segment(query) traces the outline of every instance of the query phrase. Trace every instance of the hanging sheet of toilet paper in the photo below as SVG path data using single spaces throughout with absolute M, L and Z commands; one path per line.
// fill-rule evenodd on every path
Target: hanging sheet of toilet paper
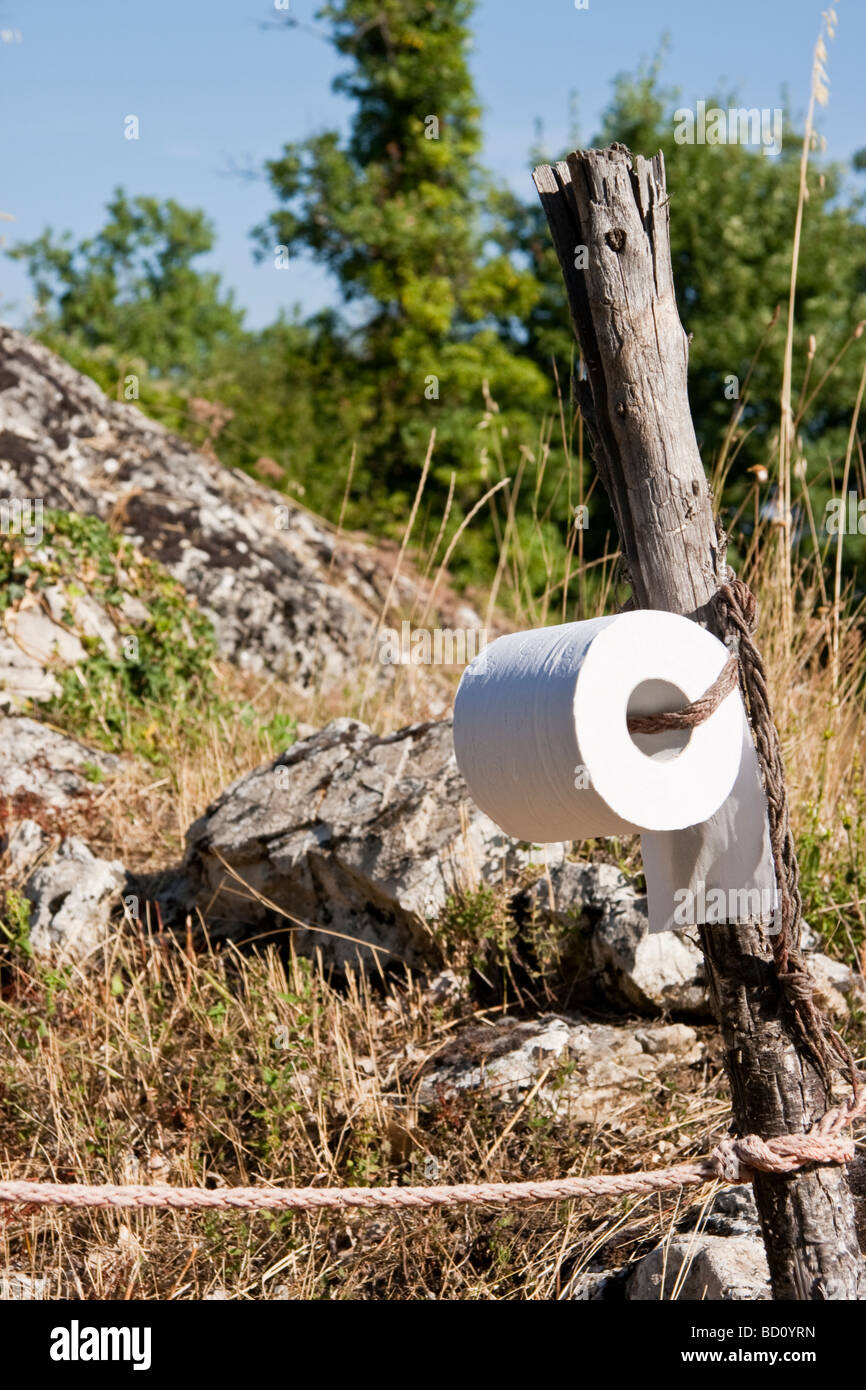
M 679 929 L 700 923 L 770 920 L 775 902 L 775 883 L 765 797 L 752 738 L 739 689 L 732 691 L 706 721 L 691 730 L 631 735 L 626 718 L 676 709 L 701 697 L 720 673 L 730 653 L 712 634 L 686 618 L 660 611 L 638 611 L 507 635 L 488 645 L 463 673 L 454 706 L 454 743 L 458 765 L 476 804 L 510 836 L 535 844 L 641 832 L 651 931 Z

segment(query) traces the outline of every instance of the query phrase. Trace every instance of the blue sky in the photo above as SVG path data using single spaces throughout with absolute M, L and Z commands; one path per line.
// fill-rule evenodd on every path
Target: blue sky
M 339 61 L 328 45 L 306 31 L 261 27 L 279 15 L 267 0 L 0 0 L 0 210 L 16 218 L 0 227 L 8 241 L 36 237 L 46 225 L 84 237 L 101 226 L 103 205 L 115 186 L 204 208 L 215 224 L 218 238 L 211 264 L 221 272 L 256 327 L 297 302 L 309 310 L 333 299 L 333 288 L 319 267 L 299 261 L 281 273 L 253 263 L 248 233 L 274 204 L 266 183 L 233 175 L 231 169 L 257 169 L 285 143 L 329 126 L 345 127 L 350 107 L 329 90 Z M 735 88 L 743 105 L 804 112 L 822 5 L 804 0 L 589 0 L 589 9 L 577 11 L 573 0 L 480 0 L 474 25 L 473 68 L 484 108 L 485 160 L 489 168 L 530 197 L 527 157 L 540 118 L 548 146 L 557 151 L 570 132 L 570 93 L 576 93 L 580 140 L 589 143 L 610 96 L 612 78 L 656 53 L 663 32 L 671 38 L 662 76 L 682 89 L 683 105 Z M 865 144 L 862 67 L 866 51 L 866 7 L 861 0 L 837 0 L 837 38 L 829 46 L 830 104 L 818 117 L 829 157 L 844 160 Z M 24 269 L 0 257 L 0 316 L 23 321 L 31 305 Z M 292 16 L 312 25 L 318 0 L 290 0 Z M 131 113 L 140 119 L 140 140 L 125 140 L 122 122 Z

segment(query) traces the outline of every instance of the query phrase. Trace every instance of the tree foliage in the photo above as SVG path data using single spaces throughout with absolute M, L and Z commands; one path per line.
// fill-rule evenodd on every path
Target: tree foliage
M 105 345 L 144 359 L 153 371 L 161 373 L 200 371 L 215 346 L 240 334 L 243 313 L 234 306 L 231 294 L 221 292 L 219 275 L 199 270 L 192 262 L 213 249 L 214 229 L 201 210 L 184 208 L 172 199 L 161 203 L 154 197 L 129 197 L 118 188 L 106 206 L 108 220 L 95 236 L 74 245 L 69 232 L 57 237 L 49 228 L 35 241 L 16 245 L 8 254 L 26 263 L 48 330 L 79 339 L 88 349 Z
M 705 464 L 711 467 L 737 404 L 726 385 L 732 376 L 742 388 L 754 358 L 740 432 L 743 439 L 737 471 L 766 457 L 768 443 L 778 424 L 793 236 L 799 192 L 802 133 L 786 123 L 780 156 L 772 158 L 744 144 L 676 143 L 674 117 L 680 93 L 660 84 L 658 59 L 632 76 L 618 76 L 595 145 L 623 142 L 636 154 L 664 153 L 670 199 L 672 261 L 680 314 L 690 338 L 690 397 Z M 804 380 L 814 334 L 815 361 L 810 373 L 814 386 L 866 317 L 866 228 L 862 220 L 864 197 L 847 188 L 844 167 L 812 156 L 795 296 L 794 383 Z M 561 283 L 541 207 L 515 202 L 512 212 L 513 244 L 527 255 L 543 290 L 528 316 L 529 348 L 536 361 L 568 360 L 573 345 Z M 822 387 L 816 406 L 803 421 L 803 447 L 818 446 L 818 453 L 838 450 L 847 431 L 863 357 L 848 351 Z M 709 98 L 706 107 L 737 108 L 737 96 Z

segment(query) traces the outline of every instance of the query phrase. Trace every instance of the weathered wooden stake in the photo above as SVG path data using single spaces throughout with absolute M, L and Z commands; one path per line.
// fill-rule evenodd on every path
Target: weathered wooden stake
M 697 445 L 687 394 L 687 340 L 676 307 L 669 241 L 669 205 L 662 154 L 649 161 L 616 144 L 606 150 L 574 152 L 565 163 L 537 168 L 534 177 L 564 276 L 573 325 L 586 367 L 587 381 L 577 383 L 578 401 L 594 442 L 594 460 L 613 507 L 636 606 L 674 611 L 714 627 L 710 598 L 727 576 L 724 535 L 716 532 L 709 489 Z M 781 999 L 767 938 L 757 925 L 702 927 L 701 937 L 713 1004 L 723 1036 L 737 1132 L 767 1138 L 808 1129 L 832 1103 L 809 1057 L 800 1050 Z M 855 1299 L 866 1286 L 856 1233 L 853 1203 L 843 1168 L 824 1167 L 795 1175 L 759 1175 L 754 1186 L 776 1299 Z

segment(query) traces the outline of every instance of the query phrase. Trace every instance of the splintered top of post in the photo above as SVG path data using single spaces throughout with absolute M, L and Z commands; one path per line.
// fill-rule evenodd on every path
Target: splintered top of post
M 668 199 L 664 159 L 661 151 L 649 159 L 640 155 L 634 156 L 623 144 L 614 144 L 604 149 L 576 150 L 554 165 L 544 164 L 534 168 L 532 177 L 550 224 L 554 240 L 567 231 L 579 231 L 586 222 L 588 210 L 609 208 L 630 221 L 638 220 L 652 243 L 659 237 L 666 252 L 668 248 Z M 658 287 L 663 293 L 673 287 L 670 273 L 665 274 L 665 262 L 663 257 L 653 266 L 657 281 L 660 268 L 665 282 Z

